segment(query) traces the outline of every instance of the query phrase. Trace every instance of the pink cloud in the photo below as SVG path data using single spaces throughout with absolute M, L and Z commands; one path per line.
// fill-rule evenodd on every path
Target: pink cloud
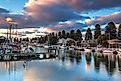
M 85 22 L 89 25 L 97 23 L 102 23 L 102 24 L 107 22 L 111 20 L 114 20 L 115 22 L 119 22 L 120 20 L 121 19 L 118 14 L 114 14 L 114 13 L 109 16 L 105 16 L 94 19 L 96 20 L 92 20 L 88 17 L 82 16 L 79 14 L 84 11 L 98 10 L 108 8 L 116 7 L 120 7 L 121 1 L 121 0 L 27 0 L 26 5 L 25 3 L 24 13 L 22 15 L 18 14 L 9 14 L 9 11 L 5 10 L 4 11 L 7 14 L 0 14 L 1 24 L 2 25 L 4 26 L 7 23 L 2 20 L 6 17 L 10 17 L 14 19 L 19 25 L 19 27 L 38 27 L 43 26 L 48 27 L 53 26 L 53 29 L 58 27 L 58 29 L 63 28 L 68 29 L 68 27 L 72 27 L 70 28 L 77 26 L 77 25 L 72 26 L 74 25 L 73 24 L 69 22 L 71 21 L 82 20 L 89 19 Z M 85 25 L 81 23 L 81 25 L 79 22 L 78 27 L 83 25 Z M 62 24 L 57 24 L 60 22 L 66 22 Z M 117 15 L 118 15 L 119 16 L 115 16 Z M 1 11 L 3 12 L 3 10 Z
M 109 15 L 103 16 L 102 16 L 92 20 L 90 19 L 86 19 L 85 21 L 87 25 L 94 25 L 98 23 L 99 24 L 105 24 L 112 21 L 116 23 L 121 23 L 121 12 L 115 12 Z

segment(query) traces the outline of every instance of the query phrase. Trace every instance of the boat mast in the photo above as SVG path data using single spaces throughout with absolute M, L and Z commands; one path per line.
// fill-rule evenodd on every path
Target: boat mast
M 17 27 L 18 25 L 16 23 L 16 39 L 17 37 Z

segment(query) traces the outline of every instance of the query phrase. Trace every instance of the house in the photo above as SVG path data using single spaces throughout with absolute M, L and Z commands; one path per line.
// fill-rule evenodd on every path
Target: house
M 62 45 L 66 45 L 70 42 L 68 41 L 72 41 L 75 45 L 76 43 L 76 41 L 70 38 L 64 39 L 65 38 L 61 38 L 60 40 L 59 38 L 58 44 Z
M 109 40 L 107 41 L 110 47 L 121 47 L 121 40 L 115 39 L 111 39 L 113 40 Z

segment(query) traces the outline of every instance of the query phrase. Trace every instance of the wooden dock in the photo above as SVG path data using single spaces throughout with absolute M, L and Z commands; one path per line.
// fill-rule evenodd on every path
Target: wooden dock
M 10 53 L 0 54 L 0 61 L 15 61 L 25 59 L 48 59 L 57 57 L 56 51 L 58 50 L 56 49 L 49 48 L 48 51 L 49 52 L 37 53 Z M 52 52 L 53 51 L 55 52 Z
M 0 54 L 0 61 L 15 61 L 25 59 L 45 59 L 54 58 L 57 56 L 55 54 L 49 53 L 12 53 L 8 54 Z

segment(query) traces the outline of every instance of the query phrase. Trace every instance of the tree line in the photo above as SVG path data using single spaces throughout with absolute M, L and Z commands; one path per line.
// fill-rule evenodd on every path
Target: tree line
M 95 25 L 94 34 L 93 34 L 91 29 L 89 28 L 87 29 L 84 37 L 82 37 L 82 33 L 80 29 L 74 30 L 70 30 L 72 31 L 67 32 L 64 30 L 62 30 L 62 31 L 55 34 L 54 32 L 53 32 L 49 34 L 49 38 L 50 42 L 48 43 L 53 44 L 57 43 L 58 40 L 62 38 L 66 39 L 69 38 L 73 39 L 74 40 L 79 42 L 80 44 L 82 40 L 88 41 L 89 40 L 93 40 L 93 39 L 98 42 L 96 43 L 104 46 L 108 45 L 107 39 L 108 40 L 117 39 L 121 40 L 121 25 L 120 23 L 119 27 L 116 28 L 116 26 L 114 22 L 109 22 L 106 26 L 103 32 L 105 33 L 102 33 L 101 29 L 102 31 L 100 24 L 97 24 Z
M 29 42 L 36 41 L 39 43 L 46 43 L 50 44 L 54 45 L 52 44 L 57 44 L 58 40 L 63 38 L 64 39 L 70 38 L 76 41 L 78 41 L 78 43 L 81 43 L 82 40 L 88 41 L 89 40 L 93 40 L 93 39 L 97 41 L 97 45 L 98 44 L 105 46 L 109 44 L 108 43 L 107 40 L 116 39 L 117 39 L 121 40 L 121 23 L 117 29 L 116 26 L 114 22 L 109 22 L 106 26 L 104 31 L 103 32 L 105 33 L 102 33 L 101 28 L 102 27 L 98 24 L 95 25 L 94 34 L 92 34 L 92 30 L 89 28 L 87 29 L 84 37 L 83 38 L 82 33 L 80 29 L 68 31 L 63 30 L 58 32 L 58 33 L 53 32 L 48 34 L 48 35 L 43 36 L 39 37 L 31 38 L 32 39 L 27 38 L 23 38 L 22 40 L 22 38 L 18 39 L 19 38 L 14 38 L 14 40 L 12 41 L 17 42 L 25 41 Z

